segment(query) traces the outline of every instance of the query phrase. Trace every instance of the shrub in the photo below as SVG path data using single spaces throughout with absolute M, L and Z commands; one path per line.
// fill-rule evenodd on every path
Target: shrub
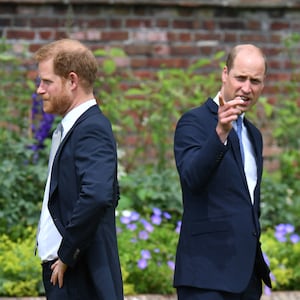
M 214 96 L 219 88 L 217 78 L 221 77 L 221 72 L 212 71 L 214 65 L 220 65 L 225 52 L 218 52 L 212 59 L 202 58 L 186 69 L 168 69 L 163 67 L 151 78 L 143 79 L 136 76 L 129 71 L 119 71 L 115 62 L 119 56 L 125 59 L 125 53 L 118 49 L 111 49 L 110 51 L 98 50 L 94 54 L 102 60 L 102 73 L 98 78 L 95 89 L 95 93 L 100 100 L 100 104 L 104 112 L 112 122 L 118 143 L 126 150 L 126 160 L 121 161 L 127 171 L 135 170 L 140 164 L 154 166 L 158 172 L 173 165 L 173 150 L 172 146 L 175 124 L 182 113 L 192 107 L 197 106 L 204 102 L 208 96 Z
M 145 217 L 134 211 L 126 211 L 120 212 L 117 218 L 118 237 L 119 245 L 120 258 L 123 272 L 129 273 L 125 280 L 125 284 L 131 284 L 134 288 L 135 293 L 142 293 L 173 294 L 174 290 L 172 286 L 173 275 L 175 254 L 178 236 L 178 230 L 176 220 L 173 220 L 171 215 L 166 212 L 162 212 L 160 209 L 154 208 L 151 215 Z
M 0 233 L 7 233 L 16 238 L 22 236 L 23 228 L 36 224 L 39 213 L 39 206 L 41 202 L 45 182 L 46 170 L 47 166 L 46 159 L 47 145 L 42 145 L 37 142 L 40 136 L 37 131 L 39 119 L 35 113 L 37 108 L 31 106 L 33 100 L 32 95 L 34 88 L 34 83 L 29 78 L 28 80 L 26 71 L 22 64 L 21 58 L 10 55 L 7 48 L 3 46 L 0 51 L 0 112 L 1 116 L 0 129 L 0 151 L 1 155 L 0 172 Z M 39 158 L 37 161 L 36 150 L 39 149 Z M 44 138 L 48 137 L 46 132 Z
M 20 239 L 16 241 L 12 241 L 5 233 L 0 236 L 0 295 L 5 296 L 37 296 L 42 291 L 41 272 L 40 260 L 34 255 L 35 237 L 35 230 L 29 227 L 26 231 L 26 238 Z
M 162 210 L 172 213 L 173 217 L 179 217 L 182 211 L 182 207 L 181 190 L 177 173 L 176 168 L 169 168 L 159 171 L 154 168 L 150 169 L 140 167 L 120 178 L 121 197 L 120 204 L 120 208 L 126 210 L 130 209 L 147 214 L 151 213 L 153 208 L 158 207 Z
M 273 286 L 274 290 L 300 290 L 300 237 L 295 231 L 295 227 L 290 224 L 279 224 L 273 229 L 269 229 L 262 234 L 261 240 L 263 249 L 269 259 L 273 280 Z
M 275 225 L 282 223 L 287 223 L 294 224 L 296 228 L 300 228 L 300 222 L 299 218 L 300 210 L 300 197 L 298 192 L 296 191 L 283 180 L 279 180 L 276 176 L 272 176 L 269 174 L 265 173 L 263 177 L 261 189 L 261 222 L 262 230 L 266 230 L 269 228 L 273 229 Z

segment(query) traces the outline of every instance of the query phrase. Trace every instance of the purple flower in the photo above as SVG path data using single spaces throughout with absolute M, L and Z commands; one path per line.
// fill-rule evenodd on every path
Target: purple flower
M 142 240 L 147 240 L 149 236 L 148 232 L 144 230 L 142 231 L 140 231 L 139 234 L 139 238 Z
M 160 215 L 155 215 L 155 214 L 151 216 L 151 220 L 153 224 L 158 225 L 160 225 L 162 220 Z
M 134 211 L 131 213 L 131 221 L 137 221 L 139 219 L 140 215 L 140 214 Z
M 143 218 L 140 222 L 144 225 L 145 230 L 149 232 L 153 232 L 154 228 L 153 228 L 152 224 L 151 224 L 147 221 L 144 219 Z
M 286 240 L 285 233 L 281 231 L 276 231 L 275 234 L 276 239 L 280 242 L 285 242 Z
M 43 101 L 41 97 L 37 93 L 33 93 L 32 96 L 31 120 L 31 130 L 36 141 L 33 145 L 29 145 L 28 148 L 35 152 L 35 160 L 39 159 L 38 158 L 38 150 L 45 148 L 44 142 L 46 138 L 48 138 L 51 130 L 54 119 L 54 115 L 45 113 L 43 110 Z M 36 81 L 36 87 L 39 83 L 38 79 Z
M 126 224 L 131 224 L 129 223 L 134 222 L 138 220 L 140 215 L 139 214 L 139 213 L 133 211 L 133 212 L 128 210 L 124 210 L 122 213 L 122 216 L 120 218 L 121 223 Z
M 130 224 L 130 220 L 131 221 L 129 216 L 121 216 L 120 218 L 120 222 L 123 224 Z
M 162 214 L 161 210 L 158 208 L 153 208 L 153 214 L 159 216 Z
M 294 232 L 295 228 L 293 225 L 289 224 L 280 224 L 275 227 L 275 235 L 276 239 L 280 242 L 286 242 L 287 240 L 287 235 L 288 235 Z
M 165 218 L 169 220 L 170 218 L 171 220 L 171 216 L 168 212 L 164 212 L 163 214 Z
M 294 244 L 298 243 L 300 240 L 300 238 L 298 234 L 292 234 L 290 237 L 290 241 Z
M 151 258 L 151 254 L 149 250 L 141 250 L 141 254 L 142 258 L 147 260 Z
M 128 224 L 127 227 L 128 230 L 132 231 L 136 230 L 137 226 L 135 223 L 133 224 Z
M 177 226 L 175 230 L 179 235 L 181 228 L 181 226 L 182 222 L 180 221 L 178 221 L 177 224 Z
M 143 258 L 141 258 L 138 262 L 137 264 L 140 269 L 145 269 L 147 266 L 147 260 Z
M 174 261 L 168 261 L 167 263 L 170 269 L 173 270 L 175 269 L 175 265 Z
M 264 294 L 268 296 L 270 296 L 272 293 L 271 289 L 267 286 L 265 284 L 264 289 Z
M 263 251 L 263 257 L 267 265 L 270 266 L 270 262 L 268 257 Z

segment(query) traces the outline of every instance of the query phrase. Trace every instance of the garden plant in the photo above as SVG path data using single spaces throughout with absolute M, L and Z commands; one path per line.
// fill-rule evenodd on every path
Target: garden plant
M 121 197 L 116 216 L 119 248 L 124 282 L 125 294 L 173 294 L 172 282 L 175 252 L 180 228 L 181 204 L 181 195 L 178 177 L 174 163 L 172 146 L 174 129 L 177 120 L 184 111 L 205 101 L 207 96 L 215 94 L 225 53 L 220 52 L 211 60 L 201 59 L 186 70 L 161 68 L 153 78 L 147 80 L 140 78 L 129 70 L 117 68 L 116 58 L 127 56 L 119 49 L 111 49 L 107 51 L 99 50 L 94 51 L 99 60 L 100 68 L 96 91 L 103 112 L 111 119 L 118 144 Z M 0 47 L 0 151 L 1 155 L 0 170 L 0 296 L 35 296 L 43 293 L 39 258 L 34 255 L 36 226 L 38 221 L 46 176 L 47 160 L 51 138 L 51 132 L 59 120 L 54 116 L 43 113 L 41 99 L 35 94 L 36 80 L 31 71 L 32 65 L 23 66 L 29 55 L 17 57 L 12 55 L 8 46 L 3 41 Z M 282 149 L 277 158 L 280 166 L 276 172 L 270 173 L 266 171 L 263 176 L 261 201 L 262 238 L 263 250 L 271 266 L 274 290 L 300 290 L 300 190 L 298 182 L 300 177 L 299 136 L 299 106 L 298 75 L 294 74 L 291 81 L 283 85 L 276 106 L 271 106 L 266 99 L 261 99 L 261 106 L 249 116 L 259 127 L 263 121 L 273 128 L 274 139 Z M 293 45 L 299 41 L 299 35 L 295 34 L 286 40 L 286 52 L 293 56 Z

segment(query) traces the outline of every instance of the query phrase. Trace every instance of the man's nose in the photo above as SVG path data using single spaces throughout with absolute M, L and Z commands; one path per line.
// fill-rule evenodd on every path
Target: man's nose
M 242 87 L 242 91 L 247 94 L 251 92 L 251 84 L 250 80 L 246 80 L 243 84 Z
M 45 91 L 42 87 L 41 83 L 40 83 L 37 88 L 36 92 L 38 93 L 36 94 L 43 94 Z

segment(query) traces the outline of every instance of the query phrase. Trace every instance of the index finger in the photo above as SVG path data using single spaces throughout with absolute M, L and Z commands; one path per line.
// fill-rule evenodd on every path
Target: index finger
M 219 94 L 219 105 L 222 106 L 224 105 L 224 100 L 221 94 Z
M 64 279 L 64 273 L 60 272 L 58 275 L 58 280 L 59 288 L 62 288 Z

